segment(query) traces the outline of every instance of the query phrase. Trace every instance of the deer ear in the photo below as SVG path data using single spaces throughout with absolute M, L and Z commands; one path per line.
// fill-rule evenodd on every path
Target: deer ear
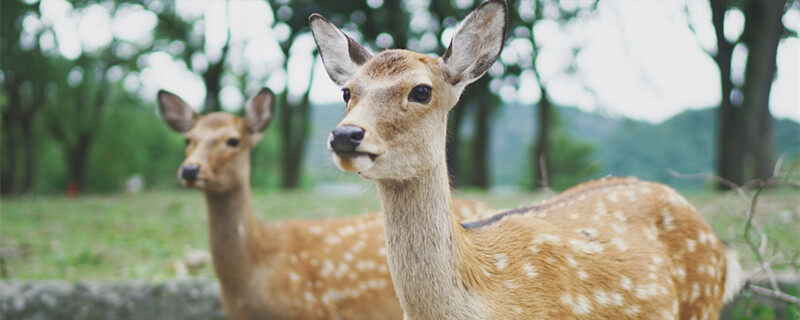
M 245 119 L 247 128 L 251 134 L 251 140 L 254 145 L 259 140 L 263 131 L 267 128 L 273 115 L 274 95 L 269 88 L 264 87 L 255 95 L 248 100 L 245 107 Z
M 442 58 L 445 69 L 449 75 L 454 86 L 465 86 L 481 77 L 497 59 L 502 49 L 505 38 L 505 33 L 507 21 L 507 8 L 504 0 L 490 0 L 483 3 L 466 17 L 457 28 L 449 46 Z
M 167 123 L 175 132 L 184 133 L 192 127 L 198 118 L 198 114 L 182 99 L 176 95 L 165 90 L 160 90 L 158 93 L 158 101 L 160 112 Z
M 372 56 L 367 50 L 345 34 L 338 28 L 319 14 L 312 14 L 309 18 L 309 22 L 310 28 L 320 53 L 324 65 L 332 81 L 339 86 L 343 86 L 346 81 L 359 70 L 360 66 L 370 59 Z

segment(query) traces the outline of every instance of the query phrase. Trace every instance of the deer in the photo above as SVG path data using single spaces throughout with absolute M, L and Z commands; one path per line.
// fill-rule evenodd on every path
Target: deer
M 376 183 L 382 208 L 389 270 L 406 319 L 717 319 L 722 303 L 729 301 L 741 287 L 742 272 L 736 254 L 721 241 L 687 200 L 666 185 L 629 178 L 609 178 L 580 184 L 539 205 L 498 212 L 489 218 L 460 223 L 454 214 L 445 151 L 447 116 L 468 84 L 481 77 L 495 61 L 503 48 L 507 17 L 505 0 L 486 0 L 461 21 L 442 57 L 400 49 L 383 50 L 374 55 L 322 16 L 312 13 L 308 22 L 330 79 L 341 89 L 346 108 L 344 117 L 329 135 L 328 148 L 338 169 L 355 173 Z
M 184 136 L 186 141 L 186 158 L 179 167 L 178 178 L 184 186 L 201 190 L 206 201 L 211 256 L 214 270 L 219 280 L 223 308 L 229 319 L 399 319 L 403 315 L 386 266 L 382 218 L 380 213 L 331 219 L 292 220 L 263 223 L 254 216 L 250 192 L 250 150 L 255 147 L 270 122 L 273 111 L 273 93 L 265 87 L 246 102 L 244 119 L 222 111 L 200 116 L 179 96 L 164 90 L 159 91 L 157 98 L 161 114 L 170 128 Z M 470 200 L 458 200 L 456 206 L 457 212 L 467 218 L 489 210 L 485 204 Z

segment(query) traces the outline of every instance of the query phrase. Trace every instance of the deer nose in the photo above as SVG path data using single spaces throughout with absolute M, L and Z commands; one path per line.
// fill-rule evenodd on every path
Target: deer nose
M 332 133 L 332 137 L 329 143 L 332 149 L 336 152 L 355 152 L 355 150 L 363 140 L 365 134 L 365 130 L 359 127 L 348 125 L 343 126 L 339 126 L 333 129 Z
M 181 167 L 181 177 L 187 181 L 192 181 L 196 180 L 199 174 L 199 166 L 197 165 L 184 165 L 182 166 Z

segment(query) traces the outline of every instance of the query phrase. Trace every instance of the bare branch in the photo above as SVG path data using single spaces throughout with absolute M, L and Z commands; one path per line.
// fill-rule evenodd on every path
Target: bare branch
M 770 290 L 766 288 L 752 284 L 748 284 L 747 288 L 755 293 L 775 299 L 784 302 L 794 304 L 800 307 L 800 300 L 796 297 L 783 293 L 779 291 Z
M 691 32 L 695 38 L 699 48 L 709 56 L 715 59 L 716 59 L 716 53 L 712 52 L 704 47 L 703 47 L 698 34 L 694 26 L 691 21 L 691 15 L 689 11 L 689 4 L 684 5 L 684 11 L 686 18 L 687 19 L 686 24 Z
M 767 252 L 769 245 L 769 237 L 758 225 L 755 219 L 759 197 L 766 188 L 776 186 L 791 186 L 800 187 L 800 181 L 788 180 L 799 161 L 795 159 L 783 177 L 781 173 L 785 156 L 781 156 L 776 162 L 772 177 L 766 180 L 753 180 L 740 186 L 724 178 L 707 173 L 683 174 L 670 169 L 671 174 L 679 178 L 702 178 L 714 181 L 726 185 L 736 192 L 744 199 L 749 202 L 746 212 L 746 219 L 742 237 L 746 246 L 757 258 L 760 268 L 748 276 L 746 288 L 759 295 L 765 296 L 780 301 L 800 306 L 800 298 L 792 296 L 781 291 L 773 267 L 777 265 L 788 265 L 793 267 L 796 273 L 800 268 L 797 260 L 800 253 L 795 253 L 787 263 L 773 264 L 775 259 L 783 256 L 780 252 L 767 259 Z M 751 282 L 761 273 L 764 273 L 771 289 L 755 285 Z M 751 188 L 755 188 L 755 192 L 751 196 L 747 191 Z M 777 242 L 772 247 L 781 250 Z M 758 243 L 754 242 L 754 237 L 758 239 Z
M 712 180 L 719 183 L 723 184 L 735 191 L 741 196 L 745 199 L 750 199 L 750 195 L 746 193 L 746 188 L 742 187 L 727 179 L 714 175 L 706 173 L 700 173 L 686 174 L 678 172 L 670 168 L 668 169 L 669 173 L 677 178 L 688 179 L 701 179 Z

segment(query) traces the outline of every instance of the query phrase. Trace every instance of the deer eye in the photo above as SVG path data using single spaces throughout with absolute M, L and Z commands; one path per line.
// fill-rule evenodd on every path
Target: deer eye
M 226 144 L 231 147 L 236 147 L 238 146 L 240 141 L 236 138 L 231 138 L 226 141 Z
M 413 88 L 409 94 L 409 101 L 417 102 L 422 103 L 427 103 L 430 101 L 432 88 L 427 85 L 418 85 Z
M 351 96 L 350 90 L 346 88 L 344 88 L 343 90 L 342 88 L 343 100 L 346 102 L 344 103 L 348 103 L 350 99 L 350 94 Z

